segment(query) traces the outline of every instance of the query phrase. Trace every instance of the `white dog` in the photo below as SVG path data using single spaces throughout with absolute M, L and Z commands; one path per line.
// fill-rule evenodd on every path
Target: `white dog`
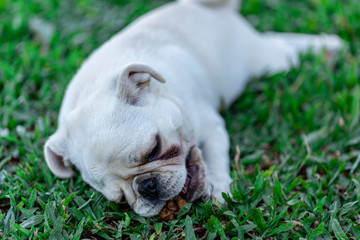
M 49 167 L 56 176 L 67 179 L 73 175 L 71 165 L 75 165 L 85 181 L 112 201 L 120 202 L 125 198 L 129 205 L 141 216 L 151 216 L 159 213 L 166 201 L 180 194 L 189 202 L 212 193 L 219 201 L 223 201 L 221 192 L 229 192 L 229 141 L 223 120 L 218 111 L 221 103 L 228 105 L 239 95 L 248 79 L 255 76 L 287 70 L 298 62 L 298 55 L 310 48 L 317 52 L 324 48 L 335 52 L 343 43 L 337 36 L 270 33 L 258 33 L 236 11 L 237 2 L 229 0 L 183 0 L 166 5 L 143 16 L 97 49 L 83 64 L 68 86 L 60 112 L 58 128 L 45 144 L 45 157 Z

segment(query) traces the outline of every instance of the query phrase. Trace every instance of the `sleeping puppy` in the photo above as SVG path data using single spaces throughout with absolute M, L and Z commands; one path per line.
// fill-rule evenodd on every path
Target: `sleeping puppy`
M 120 202 L 124 200 L 141 216 L 152 216 L 159 213 L 166 201 L 181 194 L 190 202 L 204 196 L 213 196 L 223 203 L 222 192 L 229 192 L 229 141 L 223 120 L 218 111 L 221 104 L 230 105 L 240 93 L 249 78 L 267 73 L 274 73 L 287 70 L 298 63 L 298 55 L 311 49 L 316 53 L 325 48 L 330 51 L 338 50 L 343 43 L 337 36 L 321 35 L 322 36 L 282 33 L 258 33 L 236 11 L 237 2 L 228 0 L 183 0 L 166 5 L 143 16 L 101 46 L 85 61 L 68 86 L 59 115 L 58 129 L 46 142 L 44 150 L 47 164 L 53 173 L 60 178 L 68 178 L 73 175 L 72 164 L 79 170 L 84 180 L 111 201 Z

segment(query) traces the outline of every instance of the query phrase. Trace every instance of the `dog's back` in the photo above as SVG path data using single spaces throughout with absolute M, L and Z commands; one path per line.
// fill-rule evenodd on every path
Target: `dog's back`
M 101 73 L 110 74 L 118 70 L 129 62 L 144 62 L 149 64 L 160 71 L 168 81 L 167 87 L 175 88 L 180 95 L 198 95 L 211 101 L 216 105 L 220 104 L 219 97 L 221 96 L 226 103 L 230 103 L 238 94 L 241 88 L 245 85 L 245 81 L 248 71 L 245 60 L 250 58 L 251 50 L 247 45 L 253 42 L 252 37 L 254 32 L 246 21 L 239 17 L 235 10 L 227 8 L 235 6 L 234 1 L 212 0 L 180 0 L 180 1 L 168 4 L 141 17 L 98 49 L 83 65 L 77 73 L 68 89 L 62 109 L 64 114 L 75 106 L 78 99 L 83 99 L 79 94 L 69 93 L 75 91 L 85 95 L 84 97 L 97 90 L 99 86 L 103 85 L 105 76 Z M 184 85 L 198 85 L 194 89 L 203 88 L 202 92 L 189 93 L 187 88 L 182 94 L 179 85 L 179 81 Z M 174 76 L 168 76 L 175 73 L 177 80 L 173 82 Z M 77 95 L 76 99 L 67 97 Z

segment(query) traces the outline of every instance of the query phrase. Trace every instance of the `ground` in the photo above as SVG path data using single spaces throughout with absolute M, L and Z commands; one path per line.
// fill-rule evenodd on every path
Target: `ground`
M 347 47 L 334 57 L 324 53 L 316 57 L 309 53 L 302 57 L 301 66 L 288 72 L 252 80 L 244 92 L 230 109 L 222 111 L 231 138 L 232 176 L 233 180 L 231 187 L 233 198 L 226 196 L 227 206 L 219 206 L 199 201 L 185 206 L 176 220 L 165 222 L 158 216 L 150 218 L 140 217 L 125 205 L 119 205 L 106 201 L 103 196 L 85 184 L 79 176 L 66 180 L 60 180 L 51 173 L 45 164 L 42 151 L 45 140 L 56 128 L 58 112 L 66 85 L 88 54 L 115 33 L 142 14 L 164 3 L 166 1 L 124 0 L 55 0 L 51 1 L 29 0 L 0 0 L 0 237 L 7 239 L 120 239 L 192 239 L 196 237 L 210 239 L 360 239 L 360 233 L 360 125 L 360 2 L 355 0 L 244 0 L 241 12 L 259 31 L 326 33 L 337 34 L 347 42 Z

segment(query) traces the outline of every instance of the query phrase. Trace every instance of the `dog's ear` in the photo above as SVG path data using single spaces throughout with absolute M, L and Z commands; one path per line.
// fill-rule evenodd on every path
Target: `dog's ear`
M 149 91 L 149 87 L 151 78 L 153 78 L 162 83 L 166 83 L 165 82 L 164 78 L 156 71 L 147 65 L 140 63 L 132 63 L 125 67 L 118 80 L 117 93 L 120 98 L 125 98 L 126 102 L 133 105 L 137 104 L 141 98 L 145 93 Z
M 45 159 L 49 168 L 54 174 L 55 175 L 61 178 L 68 178 L 72 177 L 74 173 L 70 166 L 72 164 L 67 156 L 67 150 L 66 141 L 64 137 L 62 136 L 61 131 L 58 130 L 58 131 L 53 134 L 47 141 L 45 144 L 44 151 Z

